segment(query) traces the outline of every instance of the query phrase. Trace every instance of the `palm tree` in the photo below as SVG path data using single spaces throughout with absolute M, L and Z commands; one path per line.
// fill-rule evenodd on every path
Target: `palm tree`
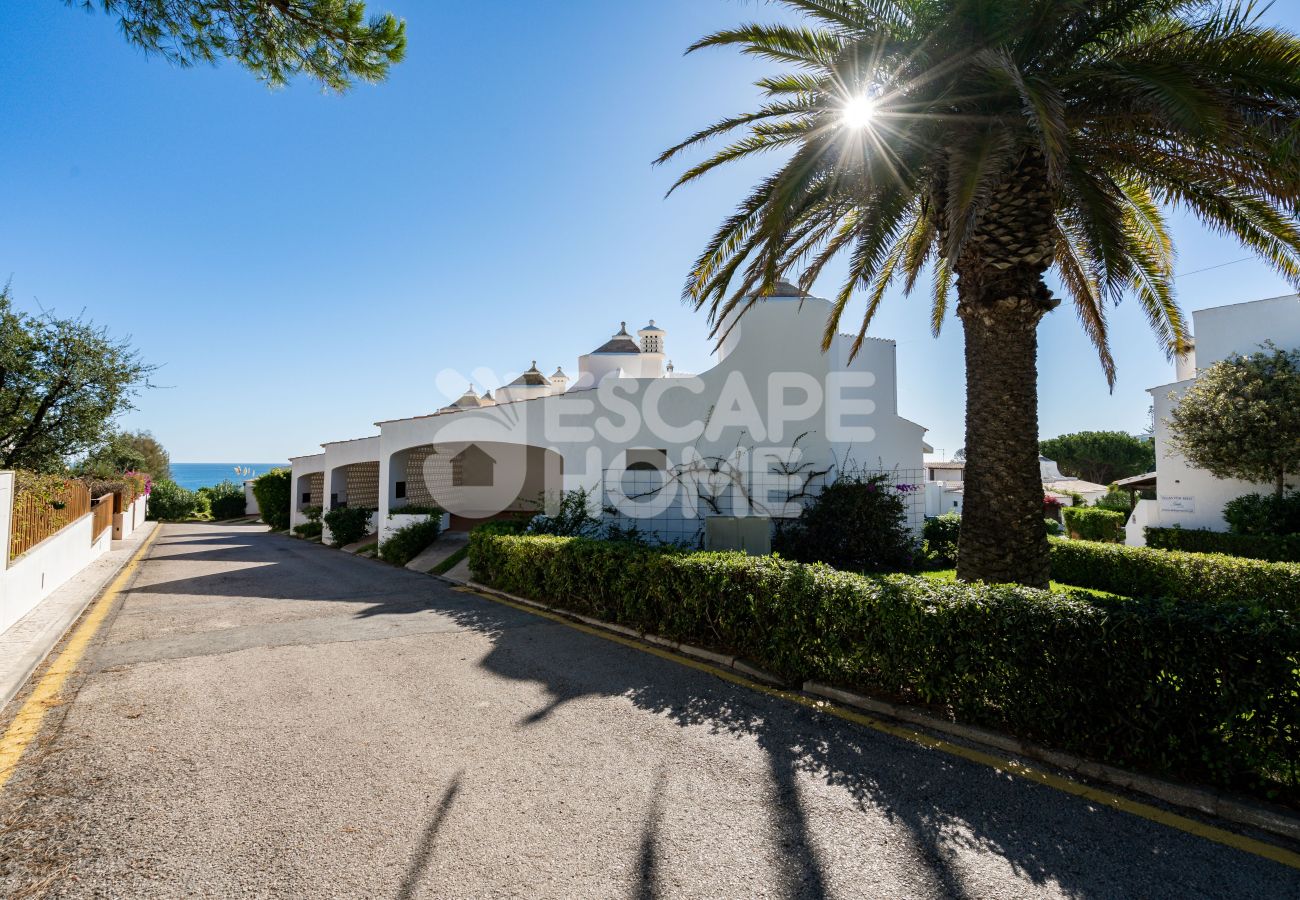
M 785 162 L 750 193 L 705 246 L 686 282 L 685 297 L 708 311 L 715 338 L 786 275 L 807 290 L 832 258 L 846 257 L 849 271 L 833 302 L 824 340 L 827 348 L 855 291 L 866 294 L 856 353 L 887 289 L 898 281 L 909 294 L 924 271 L 933 272 L 931 324 L 936 335 L 948 311 L 951 282 L 956 281 L 956 313 L 964 328 L 967 380 L 965 500 L 959 554 L 960 578 L 1046 586 L 1049 575 L 1037 450 L 1036 326 L 1059 302 L 1044 280 L 1050 269 L 1068 294 L 1112 388 L 1116 371 L 1108 346 L 1106 308 L 1128 294 L 1137 297 L 1166 355 L 1184 350 L 1188 333 L 1174 294 L 1167 208 L 1181 206 L 1221 233 L 1233 236 L 1293 281 L 1300 282 L 1300 38 L 1262 24 L 1254 4 L 1165 0 L 779 0 L 802 15 L 809 27 L 751 24 L 706 36 L 687 51 L 723 46 L 792 67 L 756 82 L 766 98 L 756 111 L 724 119 L 661 154 L 660 163 L 718 136 L 732 134 L 733 143 L 681 174 L 673 190 L 726 163 L 773 150 L 785 151 Z

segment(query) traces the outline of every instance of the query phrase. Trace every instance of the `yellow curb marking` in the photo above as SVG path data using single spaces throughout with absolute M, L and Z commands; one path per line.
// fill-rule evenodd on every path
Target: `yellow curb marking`
M 798 704 L 925 747 L 942 752 L 1124 812 L 1239 850 L 1300 870 L 1300 854 L 1276 845 L 1239 834 L 1098 788 L 926 734 L 916 730 L 849 709 L 833 702 L 790 691 L 773 688 L 721 668 L 605 630 L 576 622 L 561 614 L 513 602 L 502 597 L 467 587 L 457 587 L 452 590 L 470 594 L 554 621 L 588 634 L 710 674 L 727 681 L 770 696 Z
M 25 751 L 40 731 L 47 710 L 62 704 L 60 691 L 80 662 L 88 646 L 111 609 L 114 600 L 131 578 L 146 552 L 162 531 L 161 524 L 155 524 L 150 536 L 145 540 L 111 583 L 75 626 L 63 649 L 46 670 L 0 740 L 0 791 L 15 771 Z

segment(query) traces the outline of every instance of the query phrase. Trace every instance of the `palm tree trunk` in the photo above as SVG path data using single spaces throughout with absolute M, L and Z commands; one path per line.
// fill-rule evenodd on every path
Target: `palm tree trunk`
M 1051 266 L 1054 249 L 1054 201 L 1049 188 L 1045 161 L 1036 150 L 1028 150 L 987 205 L 957 261 L 958 312 L 965 334 L 967 397 L 963 515 L 958 554 L 958 577 L 967 581 L 1012 582 L 1046 588 L 1050 580 L 1050 558 L 1043 517 L 1043 494 L 1038 447 L 1037 386 L 1037 326 L 1043 315 L 1059 304 L 1044 284 L 1043 274 Z
M 1031 292 L 1022 299 L 1002 297 L 999 301 L 958 305 L 964 327 L 967 382 L 966 440 L 963 511 L 958 557 L 958 578 L 969 581 L 1016 582 L 1037 587 L 1048 587 L 1051 563 L 1044 524 L 1043 497 L 1038 448 L 1037 381 L 1037 325 L 1044 311 Z

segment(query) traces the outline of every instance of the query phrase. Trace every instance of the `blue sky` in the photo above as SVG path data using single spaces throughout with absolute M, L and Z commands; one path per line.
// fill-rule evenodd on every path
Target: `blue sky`
M 0 277 L 11 277 L 19 306 L 84 314 L 132 340 L 161 370 L 124 425 L 153 430 L 177 461 L 273 461 L 314 450 L 321 441 L 373 434 L 375 421 L 430 411 L 447 402 L 434 380 L 441 370 L 518 372 L 532 361 L 568 369 L 626 320 L 633 327 L 652 317 L 668 331 L 668 354 L 682 371 L 701 371 L 710 365 L 705 318 L 679 303 L 684 274 L 703 241 L 770 161 L 738 167 L 663 199 L 676 169 L 650 167 L 656 153 L 704 123 L 753 105 L 752 79 L 773 67 L 721 51 L 682 57 L 684 47 L 709 30 L 777 14 L 769 5 L 735 0 L 647 0 L 488 4 L 370 0 L 408 20 L 408 57 L 383 84 L 328 96 L 306 81 L 272 92 L 235 64 L 184 70 L 145 56 L 120 38 L 114 20 L 49 1 L 0 6 L 0 83 L 5 84 Z M 1119 381 L 1112 395 L 1072 312 L 1063 305 L 1041 327 L 1040 427 L 1044 437 L 1081 429 L 1143 429 L 1150 401 L 1144 389 L 1173 380 L 1136 304 L 1125 301 L 1110 317 Z M 871 331 L 898 341 L 900 413 L 929 427 L 931 444 L 948 452 L 963 444 L 964 393 L 960 326 L 951 318 L 941 339 L 930 338 L 924 297 L 891 297 Z M 1180 297 L 1187 310 L 1290 293 L 1285 282 L 1252 260 L 1180 278 Z M 1182 273 L 1246 257 L 1236 244 L 1176 218 Z M 1300 29 L 1300 12 L 1287 2 L 1268 13 L 1272 20 Z M 827 269 L 815 293 L 832 293 L 841 269 Z

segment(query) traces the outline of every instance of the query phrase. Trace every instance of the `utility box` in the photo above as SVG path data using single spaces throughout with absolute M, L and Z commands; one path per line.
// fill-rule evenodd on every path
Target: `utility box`
M 751 555 L 768 555 L 771 551 L 771 521 L 770 517 L 752 516 L 713 516 L 705 519 L 705 545 L 707 550 L 719 550 L 741 551 Z

